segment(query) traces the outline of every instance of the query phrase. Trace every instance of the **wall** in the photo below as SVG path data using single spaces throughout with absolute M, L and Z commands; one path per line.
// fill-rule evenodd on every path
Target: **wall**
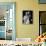
M 2 0 L 4 1 L 0 1 L 1 2 L 16 2 L 16 37 L 19 38 L 26 38 L 24 37 L 29 38 L 36 38 L 38 36 L 39 32 L 39 10 L 46 10 L 46 6 L 45 8 L 46 5 L 44 5 L 38 4 L 38 0 Z M 32 10 L 33 12 L 33 24 L 26 25 L 22 24 L 22 11 L 25 10 Z
M 18 3 L 17 8 L 18 12 L 17 10 L 18 13 L 16 17 L 17 23 L 16 22 L 17 26 L 17 37 L 20 38 L 26 38 L 24 37 L 29 38 L 36 38 L 38 35 L 39 29 L 38 25 L 39 26 L 38 24 L 39 22 L 37 21 L 39 21 L 38 17 L 39 19 L 38 14 L 39 14 L 38 11 L 39 10 L 38 7 L 39 9 L 37 2 L 37 0 L 36 1 L 34 0 L 19 0 Z M 26 25 L 22 24 L 22 11 L 26 9 L 28 9 L 33 11 L 33 24 Z M 17 5 L 17 2 L 16 3 Z

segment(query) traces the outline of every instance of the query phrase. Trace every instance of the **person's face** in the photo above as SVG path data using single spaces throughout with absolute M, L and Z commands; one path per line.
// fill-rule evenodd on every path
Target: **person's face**
M 27 17 L 30 13 L 31 12 L 26 12 L 25 14 Z

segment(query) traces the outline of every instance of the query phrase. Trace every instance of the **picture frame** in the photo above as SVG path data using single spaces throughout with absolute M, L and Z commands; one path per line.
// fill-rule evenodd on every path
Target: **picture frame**
M 33 11 L 29 10 L 23 10 L 22 15 L 22 23 L 25 24 L 33 24 Z

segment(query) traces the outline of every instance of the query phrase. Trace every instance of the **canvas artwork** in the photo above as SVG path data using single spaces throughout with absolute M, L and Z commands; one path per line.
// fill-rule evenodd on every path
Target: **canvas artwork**
M 23 24 L 33 24 L 33 12 L 28 10 L 24 10 L 23 12 L 22 21 Z
M 15 18 L 15 6 L 16 8 L 15 2 L 3 2 L 1 3 L 0 4 L 0 40 L 15 40 L 15 19 L 12 18 Z

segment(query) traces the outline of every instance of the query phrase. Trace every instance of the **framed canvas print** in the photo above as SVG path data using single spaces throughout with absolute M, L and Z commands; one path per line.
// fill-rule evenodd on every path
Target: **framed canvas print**
M 39 14 L 39 34 L 42 34 L 46 32 L 46 11 L 40 11 Z
M 33 24 L 33 11 L 28 10 L 24 10 L 23 12 L 22 21 L 23 24 Z
M 0 40 L 15 40 L 15 11 L 16 9 L 15 10 L 16 6 L 15 4 L 17 3 L 14 2 L 0 2 Z
M 42 4 L 46 4 L 46 0 L 39 0 L 39 3 Z

